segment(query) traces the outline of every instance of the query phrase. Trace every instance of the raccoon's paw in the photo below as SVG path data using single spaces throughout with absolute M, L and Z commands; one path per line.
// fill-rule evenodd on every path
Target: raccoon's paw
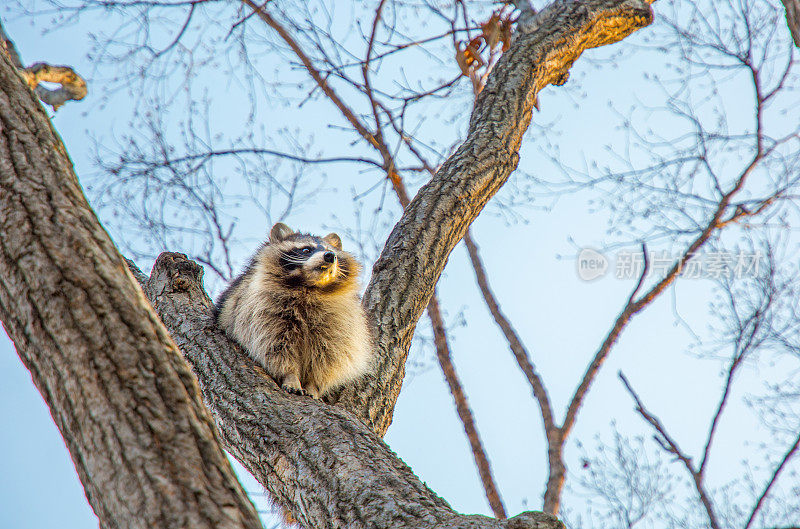
M 310 396 L 314 399 L 319 399 L 320 397 L 318 388 L 312 383 L 307 385 L 305 389 L 305 393 Z
M 297 375 L 291 374 L 293 375 L 287 375 L 283 380 L 281 384 L 282 389 L 292 394 L 304 396 L 308 393 L 303 389 L 301 384 Z
M 287 386 L 285 385 L 284 384 L 283 389 L 289 393 L 296 395 L 302 396 L 306 396 L 310 394 L 300 387 Z

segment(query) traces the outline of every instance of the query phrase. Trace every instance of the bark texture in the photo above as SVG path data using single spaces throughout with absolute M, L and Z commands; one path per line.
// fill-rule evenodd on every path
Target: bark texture
M 520 142 L 531 120 L 531 113 L 540 91 L 549 84 L 563 84 L 574 61 L 587 49 L 616 42 L 653 21 L 650 2 L 643 0 L 574 0 L 554 3 L 536 15 L 535 29 L 519 35 L 495 67 L 485 88 L 477 98 L 465 141 L 414 198 L 393 230 L 376 264 L 363 301 L 368 312 L 374 317 L 379 360 L 375 376 L 342 392 L 336 400 L 357 414 L 382 436 L 390 424 L 394 407 L 404 376 L 405 362 L 416 323 L 426 306 L 450 253 L 488 201 L 503 185 L 517 165 Z
M 425 486 L 389 448 L 378 435 L 345 409 L 308 398 L 291 395 L 284 391 L 214 324 L 213 305 L 202 286 L 202 268 L 182 254 L 164 253 L 158 259 L 149 278 L 135 270 L 135 275 L 144 282 L 145 291 L 200 381 L 203 397 L 218 425 L 224 445 L 276 498 L 305 527 L 340 528 L 392 527 L 515 528 L 561 529 L 564 525 L 551 515 L 529 512 L 507 520 L 499 520 L 477 515 L 462 515 L 452 510 L 446 502 Z
M 70 452 L 89 501 L 104 528 L 130 527 L 259 528 L 260 520 L 221 450 L 212 420 L 200 399 L 198 385 L 160 321 L 127 271 L 127 267 L 86 202 L 65 151 L 41 107 L 4 52 L 0 54 L 0 279 L 0 318 L 46 402 Z
M 796 47 L 800 47 L 800 0 L 782 0 L 786 13 L 786 20 L 793 40 Z

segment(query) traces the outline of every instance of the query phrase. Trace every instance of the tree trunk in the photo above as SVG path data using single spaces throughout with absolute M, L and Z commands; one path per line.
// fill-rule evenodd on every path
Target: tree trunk
M 5 53 L 0 53 L 0 284 L 0 318 L 46 402 L 70 452 L 90 504 L 105 528 L 129 527 L 256 528 L 262 526 L 256 512 L 239 483 L 219 445 L 213 422 L 201 400 L 198 385 L 169 335 L 127 271 L 126 265 L 86 202 L 65 151 L 36 98 L 17 73 Z

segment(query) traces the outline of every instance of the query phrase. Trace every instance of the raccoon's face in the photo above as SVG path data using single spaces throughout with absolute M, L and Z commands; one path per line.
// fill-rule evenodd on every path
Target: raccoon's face
M 349 255 L 341 251 L 341 239 L 335 234 L 330 234 L 322 238 L 293 232 L 289 227 L 279 222 L 273 228 L 270 235 L 270 245 L 276 253 L 281 275 L 286 286 L 294 286 L 317 287 L 325 290 L 336 289 L 336 284 L 347 280 L 352 273 Z
M 303 284 L 307 286 L 324 286 L 329 284 L 337 278 L 339 270 L 339 263 L 335 252 L 327 247 L 320 239 L 305 238 L 304 240 L 292 241 L 291 248 L 279 248 L 279 263 L 286 277 L 296 279 L 298 284 Z

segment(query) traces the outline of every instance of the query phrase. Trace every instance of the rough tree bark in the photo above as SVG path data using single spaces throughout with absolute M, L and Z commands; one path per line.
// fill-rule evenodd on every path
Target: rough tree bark
M 517 165 L 520 142 L 541 88 L 564 80 L 571 65 L 585 49 L 616 42 L 653 20 L 648 0 L 578 0 L 556 3 L 537 15 L 535 31 L 520 36 L 499 63 L 475 106 L 466 141 L 411 203 L 393 231 L 375 268 L 363 302 L 377 323 L 378 367 L 374 376 L 336 397 L 337 406 L 285 395 L 210 324 L 210 302 L 202 289 L 198 266 L 174 254 L 163 255 L 144 285 L 172 337 L 167 333 L 85 200 L 63 147 L 40 106 L 4 54 L 0 60 L 0 284 L 0 317 L 45 399 L 68 445 L 89 500 L 104 527 L 257 527 L 258 520 L 219 447 L 217 432 L 200 400 L 197 386 L 172 338 L 192 364 L 223 443 L 305 527 L 329 527 L 561 527 L 555 517 L 529 512 L 504 521 L 458 514 L 419 481 L 380 439 L 391 421 L 414 328 L 431 295 L 452 248 Z
M 89 501 L 104 527 L 193 527 L 258 528 L 260 521 L 217 441 L 214 424 L 200 398 L 198 385 L 166 330 L 126 270 L 124 261 L 88 206 L 64 148 L 41 107 L 5 54 L 0 52 L 0 273 L 0 318 L 45 400 L 70 452 Z
M 796 47 L 800 47 L 800 0 L 782 0 L 786 13 L 786 20 L 792 37 Z
M 202 287 L 202 268 L 182 254 L 164 253 L 158 259 L 149 278 L 140 273 L 136 274 L 166 327 L 201 381 L 203 397 L 219 426 L 224 446 L 306 527 L 461 527 L 465 528 L 494 527 L 555 529 L 562 526 L 556 518 L 542 513 L 525 513 L 509 520 L 498 520 L 478 515 L 466 516 L 453 511 L 446 502 L 425 486 L 376 434 L 346 410 L 309 399 L 297 398 L 283 391 L 231 341 L 215 326 L 212 316 L 213 304 Z

